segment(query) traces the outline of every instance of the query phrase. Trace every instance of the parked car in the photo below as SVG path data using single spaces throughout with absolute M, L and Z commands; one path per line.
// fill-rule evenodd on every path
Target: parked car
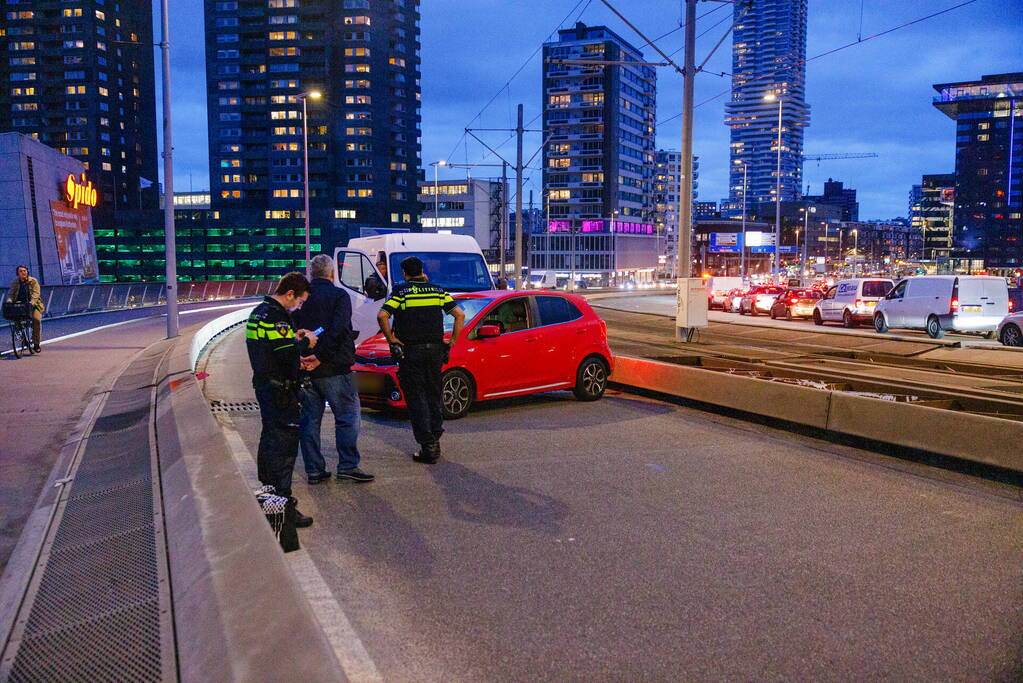
M 730 290 L 722 302 L 722 312 L 738 312 L 739 303 L 746 290 L 740 287 Z
M 577 295 L 546 290 L 525 292 L 503 290 L 456 295 L 455 299 L 465 312 L 466 323 L 462 333 L 452 348 L 449 361 L 443 368 L 443 405 L 445 418 L 460 418 L 478 401 L 565 389 L 573 391 L 580 401 L 597 400 L 603 396 L 614 363 L 608 346 L 606 325 L 583 298 Z M 362 405 L 380 408 L 405 408 L 405 398 L 398 380 L 396 364 L 382 335 L 378 334 L 357 346 L 354 370 Z M 446 337 L 450 338 L 452 319 L 445 315 Z
M 776 298 L 782 293 L 783 289 L 779 286 L 772 286 L 755 286 L 746 291 L 740 300 L 738 310 L 740 314 L 749 314 L 754 317 L 760 313 L 769 313 Z
M 1008 287 L 1009 305 L 1009 309 L 1010 313 L 1017 312 L 1023 312 L 1023 288 L 1017 287 Z
M 996 337 L 1004 346 L 1023 346 L 1023 310 L 1007 316 L 1000 322 L 996 331 Z
M 985 276 L 964 276 L 942 275 L 913 277 L 900 281 L 884 299 L 878 303 L 874 315 L 874 324 L 876 332 L 885 332 L 890 328 L 925 329 L 931 338 L 941 338 L 945 331 L 968 332 L 982 332 L 991 339 L 1009 310 L 1008 288 L 1004 278 Z
M 846 328 L 854 327 L 861 323 L 870 323 L 873 319 L 874 310 L 878 302 L 892 290 L 894 283 L 891 279 L 875 278 L 854 278 L 839 281 L 836 285 L 828 289 L 824 295 L 816 304 L 813 316 L 815 324 L 821 325 L 825 322 L 842 322 Z
M 741 286 L 743 282 L 741 277 L 710 277 L 707 282 L 708 306 L 709 309 L 724 307 L 724 301 L 729 292 L 734 289 Z
M 777 297 L 770 310 L 771 319 L 782 318 L 789 320 L 796 318 L 811 318 L 815 309 L 815 305 L 822 295 L 819 291 L 808 289 L 801 289 L 797 288 L 787 290 Z

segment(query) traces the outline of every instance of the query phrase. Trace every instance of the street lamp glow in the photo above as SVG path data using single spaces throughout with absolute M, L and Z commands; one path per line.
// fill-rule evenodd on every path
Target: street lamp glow
M 769 102 L 773 102 L 777 100 L 777 96 L 773 93 L 769 93 L 764 96 L 764 101 Z
M 322 96 L 322 92 L 317 90 L 313 90 L 308 92 L 308 96 L 312 99 L 320 99 Z

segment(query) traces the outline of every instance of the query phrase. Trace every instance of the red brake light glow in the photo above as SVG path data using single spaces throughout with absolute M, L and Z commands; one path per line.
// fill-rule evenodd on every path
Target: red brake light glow
M 952 298 L 950 304 L 950 312 L 958 312 L 959 308 L 959 302 L 957 298 Z
M 794 304 L 798 302 L 798 299 L 796 298 L 791 298 L 790 301 L 790 303 Z

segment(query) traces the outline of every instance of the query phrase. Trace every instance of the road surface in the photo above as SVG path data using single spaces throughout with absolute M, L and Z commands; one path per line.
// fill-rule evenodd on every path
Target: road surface
M 442 463 L 432 467 L 412 463 L 410 430 L 401 417 L 364 410 L 360 443 L 364 468 L 378 476 L 371 485 L 331 481 L 311 488 L 297 475 L 296 494 L 315 525 L 299 532 L 305 549 L 287 556 L 348 661 L 389 681 L 448 680 L 910 679 L 1019 679 L 1023 621 L 1023 506 L 1019 490 L 686 407 L 615 393 L 596 403 L 578 403 L 564 392 L 479 405 L 464 419 L 447 423 Z M 209 357 L 205 390 L 210 401 L 253 401 L 242 335 L 236 330 L 217 343 Z M 242 470 L 253 484 L 259 413 L 244 408 L 220 413 Z M 330 455 L 334 436 L 328 411 L 321 435 Z

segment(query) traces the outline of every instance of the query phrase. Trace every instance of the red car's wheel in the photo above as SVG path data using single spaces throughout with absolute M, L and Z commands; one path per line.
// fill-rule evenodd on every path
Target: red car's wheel
M 602 397 L 606 389 L 608 381 L 608 370 L 604 361 L 598 357 L 592 356 L 584 360 L 577 372 L 577 380 L 573 392 L 579 401 L 595 401 Z
M 455 368 L 444 373 L 442 381 L 443 385 L 442 395 L 443 415 L 445 419 L 457 419 L 462 417 L 469 411 L 475 396 L 474 382 L 468 373 L 463 370 Z

